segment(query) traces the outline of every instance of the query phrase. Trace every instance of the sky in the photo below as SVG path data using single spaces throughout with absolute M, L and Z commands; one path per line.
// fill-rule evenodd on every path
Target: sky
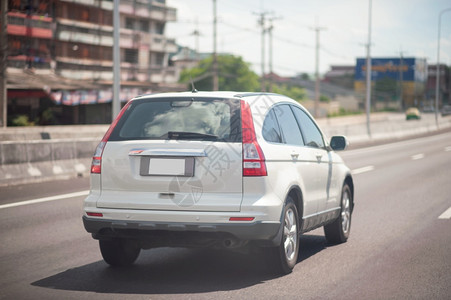
M 322 75 L 329 70 L 331 65 L 355 65 L 356 58 L 366 57 L 366 46 L 368 42 L 369 0 L 217 0 L 217 51 L 243 57 L 257 74 L 261 75 L 261 28 L 258 23 L 259 16 L 263 11 L 268 18 L 273 18 L 273 71 L 281 76 L 292 76 L 302 73 L 315 74 L 316 56 L 316 27 L 322 28 L 319 32 L 319 71 Z M 443 10 L 451 7 L 451 0 L 372 0 L 371 11 L 371 57 L 400 57 L 401 53 L 405 57 L 427 58 L 428 64 L 437 64 L 438 27 L 439 13 Z M 193 32 L 197 29 L 200 33 L 198 40 L 199 52 L 213 52 L 213 0 L 167 0 L 167 5 L 177 9 L 177 21 L 166 24 L 166 35 L 171 38 L 175 38 L 177 44 L 196 49 L 196 38 Z M 451 66 L 451 10 L 441 14 L 440 62 Z M 268 64 L 269 56 L 268 35 L 266 35 L 265 56 L 265 72 L 269 70 Z

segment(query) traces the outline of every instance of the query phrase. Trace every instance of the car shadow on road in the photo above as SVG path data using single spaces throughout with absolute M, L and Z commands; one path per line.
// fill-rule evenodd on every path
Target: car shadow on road
M 173 294 L 202 293 L 218 291 L 236 290 L 259 284 L 270 280 L 277 279 L 281 275 L 274 274 L 262 254 L 252 255 L 228 251 L 204 249 L 168 248 L 161 248 L 143 251 L 135 264 L 127 268 L 113 268 L 101 261 L 74 268 L 32 283 L 33 286 L 62 290 L 85 291 L 100 293 L 133 294 Z M 301 252 L 297 263 L 301 263 L 325 248 L 326 244 L 323 236 L 301 236 Z

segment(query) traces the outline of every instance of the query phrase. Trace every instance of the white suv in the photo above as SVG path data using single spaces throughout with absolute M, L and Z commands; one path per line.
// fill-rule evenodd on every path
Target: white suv
M 112 124 L 95 151 L 91 169 L 91 191 L 84 203 L 84 227 L 99 243 L 103 259 L 112 266 L 132 265 L 142 249 L 170 246 L 177 247 L 212 247 L 239 248 L 250 245 L 267 252 L 279 272 L 290 273 L 297 261 L 300 234 L 322 226 L 327 240 L 332 243 L 346 242 L 350 231 L 354 186 L 350 171 L 334 150 L 343 150 L 347 145 L 346 137 L 334 136 L 329 144 L 308 112 L 294 100 L 279 94 L 219 92 L 195 92 L 142 95 L 129 101 Z

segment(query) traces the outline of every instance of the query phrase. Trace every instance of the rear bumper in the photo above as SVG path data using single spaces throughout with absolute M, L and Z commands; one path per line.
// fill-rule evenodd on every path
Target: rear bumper
M 141 221 L 107 220 L 87 217 L 83 215 L 83 221 L 86 231 L 92 234 L 93 238 L 97 239 L 120 238 L 128 238 L 146 241 L 153 244 L 153 246 L 187 246 L 194 245 L 200 241 L 220 242 L 225 240 L 244 241 L 260 241 L 262 244 L 275 245 L 279 244 L 282 232 L 280 222 L 256 222 L 248 224 L 238 223 L 229 224 L 189 223 L 168 223 Z

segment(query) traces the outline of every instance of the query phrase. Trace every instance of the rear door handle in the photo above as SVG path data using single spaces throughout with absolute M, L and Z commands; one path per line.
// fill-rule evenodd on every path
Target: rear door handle
M 297 159 L 299 157 L 299 153 L 295 152 L 293 152 L 292 151 L 291 156 L 293 159 Z

